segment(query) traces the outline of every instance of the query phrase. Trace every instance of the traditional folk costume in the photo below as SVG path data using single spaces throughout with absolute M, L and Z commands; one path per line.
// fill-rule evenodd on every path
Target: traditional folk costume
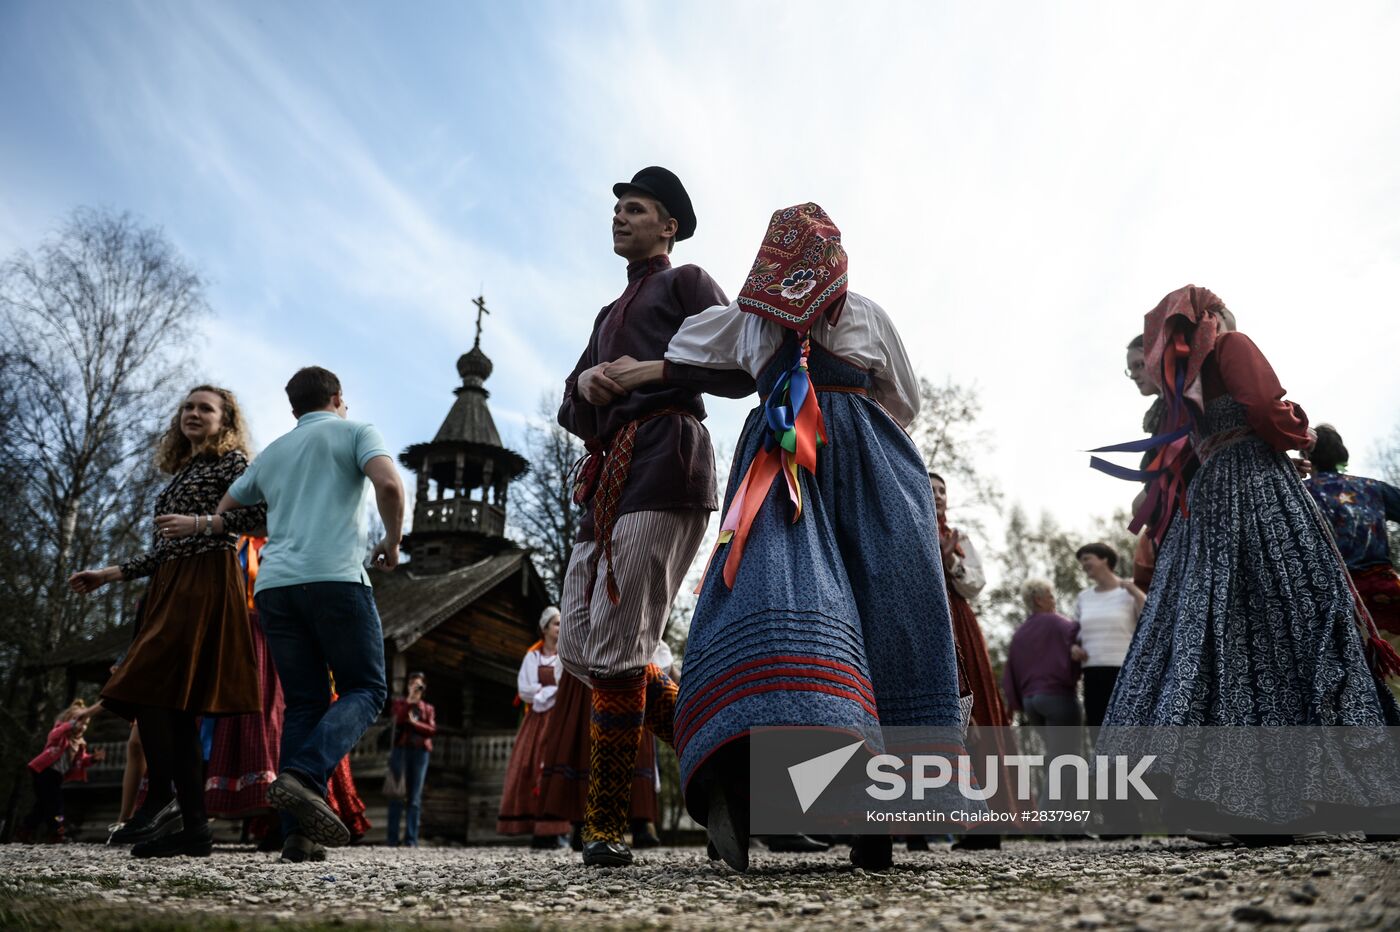
M 951 624 L 939 547 L 928 530 L 938 524 L 923 459 L 903 429 L 919 410 L 918 384 L 896 329 L 879 305 L 847 289 L 847 260 L 836 226 L 820 207 L 810 203 L 776 212 L 738 301 L 688 319 L 666 351 L 668 371 L 740 369 L 755 378 L 762 403 L 751 412 L 739 439 L 725 499 L 725 516 L 692 622 L 674 727 L 687 808 L 696 821 L 707 823 L 712 799 L 747 786 L 746 737 L 754 726 L 821 726 L 864 734 L 874 726 L 959 726 L 962 722 Z
M 1011 725 L 993 670 L 984 635 L 971 603 L 987 584 L 980 558 L 969 537 L 960 530 L 949 527 L 944 513 L 938 512 L 939 547 L 943 555 L 944 573 L 958 666 L 960 700 L 965 703 L 971 698 L 970 724 L 975 729 L 1003 729 Z M 986 757 L 990 754 L 1002 758 L 1015 751 L 1006 745 L 1004 731 L 978 732 L 969 733 L 969 743 L 977 746 L 971 758 L 978 785 L 987 786 Z M 998 776 L 996 792 L 987 803 L 995 812 L 1017 812 L 1012 775 L 1003 767 Z M 970 836 L 957 844 L 966 847 L 991 847 L 998 844 L 988 836 Z
M 254 665 L 262 697 L 262 712 L 216 719 L 205 784 L 205 804 L 209 815 L 218 818 L 243 818 L 270 814 L 273 810 L 266 797 L 267 788 L 276 778 L 285 704 L 280 685 L 252 599 L 260 552 L 266 539 L 246 536 L 238 542 L 237 561 L 244 576 L 247 599 L 249 633 L 253 649 Z
M 531 647 L 522 661 L 517 680 L 517 695 L 525 707 L 525 713 L 513 747 L 506 774 L 497 827 L 498 835 L 532 835 L 538 847 L 548 847 L 544 840 L 568 833 L 571 827 L 569 821 L 560 819 L 552 821 L 539 819 L 539 791 L 543 762 L 542 757 L 547 737 L 560 723 L 554 711 L 562 679 L 562 673 L 557 652 L 544 653 L 544 640 Z M 540 626 L 542 630 L 559 614 L 558 609 L 548 609 L 541 615 Z
M 367 805 L 359 794 L 354 780 L 350 757 L 347 753 L 338 763 L 328 780 L 326 799 L 328 805 L 349 831 L 352 845 L 363 838 L 373 827 L 366 814 Z M 330 700 L 333 705 L 340 698 L 334 686 L 334 678 L 332 674 Z
M 726 299 L 709 275 L 693 264 L 674 268 L 664 254 L 629 264 L 625 291 L 598 314 L 587 346 L 566 382 L 558 422 L 585 442 L 589 454 L 582 466 L 574 500 L 586 507 L 564 582 L 559 653 L 564 667 L 593 687 L 589 795 L 584 841 L 620 845 L 627 821 L 627 800 L 644 725 L 668 743 L 676 685 L 658 671 L 648 672 L 648 661 L 663 631 L 671 604 L 703 536 L 709 513 L 717 507 L 712 453 L 700 391 L 709 390 L 740 397 L 752 389 L 751 379 L 736 373 L 699 373 L 699 382 L 653 384 L 639 388 L 607 405 L 591 405 L 578 391 L 577 382 L 583 371 L 626 355 L 639 360 L 659 360 L 684 320 Z M 648 168 L 613 189 L 619 197 L 634 188 L 657 198 L 679 222 L 678 241 L 693 235 L 696 220 L 681 182 L 666 169 Z
M 590 777 L 592 697 L 589 687 L 567 671 L 562 671 L 552 716 L 555 720 L 545 735 L 541 746 L 537 798 L 537 816 L 541 820 L 582 825 L 585 817 Z M 633 830 L 635 847 L 637 829 L 646 822 L 659 823 L 659 802 L 656 786 L 658 771 L 654 741 L 644 736 L 639 748 L 631 779 L 628 818 Z
M 1170 454 L 1153 480 L 1153 499 L 1175 513 L 1160 549 L 1155 578 L 1106 713 L 1098 753 L 1133 751 L 1135 730 L 1117 731 L 1113 726 L 1383 726 L 1400 724 L 1400 708 L 1375 673 L 1396 668 L 1397 659 L 1355 597 L 1326 526 L 1285 452 L 1308 444 L 1307 419 L 1300 406 L 1283 400 L 1284 391 L 1267 360 L 1248 337 L 1239 332 L 1217 333 L 1214 294 L 1190 285 L 1168 295 L 1146 318 L 1147 365 L 1162 385 L 1170 412 L 1156 443 Z M 1307 817 L 1318 803 L 1361 806 L 1400 803 L 1392 758 L 1342 779 L 1321 779 L 1318 767 L 1262 767 L 1255 756 L 1236 761 L 1177 758 L 1174 746 L 1164 748 L 1149 773 L 1169 776 L 1175 798 L 1208 804 L 1218 813 L 1276 825 Z M 1202 463 L 1188 490 L 1171 464 L 1185 461 L 1184 438 Z M 1172 740 L 1178 729 L 1161 728 L 1153 740 Z
M 1331 526 L 1334 537 L 1358 592 L 1378 627 L 1390 636 L 1400 636 L 1400 577 L 1392 564 L 1386 525 L 1386 520 L 1400 522 L 1400 489 L 1379 480 L 1333 472 L 1317 472 L 1306 482 L 1306 486 Z

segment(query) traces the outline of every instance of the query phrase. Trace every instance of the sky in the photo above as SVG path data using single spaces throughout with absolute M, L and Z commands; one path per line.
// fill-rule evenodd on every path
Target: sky
M 491 309 L 481 344 L 495 362 L 490 405 L 507 444 L 518 450 L 543 398 L 556 398 L 598 311 L 624 288 L 624 262 L 610 252 L 611 184 L 652 163 L 675 169 L 696 203 L 699 231 L 672 258 L 704 266 L 731 296 L 739 289 L 773 209 L 814 199 L 839 223 L 851 260 L 851 286 L 889 311 L 920 374 L 977 387 L 989 442 L 976 459 L 1011 501 L 1078 527 L 1129 503 L 1134 488 L 1087 469 L 1087 448 L 1138 437 L 1145 403 L 1123 374 L 1123 348 L 1161 296 L 1188 282 L 1209 287 L 1226 301 L 1312 419 L 1336 424 L 1365 474 L 1377 444 L 1400 425 L 1396 306 L 1400 283 L 1400 11 L 1394 3 L 969 3 L 690 2 L 654 3 L 95 2 L 4 0 L 0 15 L 0 257 L 38 244 L 79 204 L 126 210 L 159 227 L 206 278 L 213 310 L 196 353 L 202 376 L 238 391 L 260 446 L 292 427 L 281 386 L 300 365 L 323 364 L 341 375 L 353 417 L 375 422 L 395 451 L 432 436 L 452 403 L 456 357 L 471 346 L 478 292 Z M 730 450 L 749 403 L 714 400 L 709 425 L 719 447 Z

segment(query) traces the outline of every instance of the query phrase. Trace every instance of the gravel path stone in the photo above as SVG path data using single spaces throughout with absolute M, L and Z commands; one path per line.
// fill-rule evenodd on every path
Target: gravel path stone
M 245 849 L 217 848 L 209 860 L 133 861 L 124 851 L 86 845 L 0 847 L 0 925 L 43 928 L 55 902 L 70 910 L 101 907 L 84 922 L 140 927 L 142 918 L 175 928 L 217 916 L 221 927 L 278 924 L 540 928 L 823 929 L 1216 929 L 1255 929 L 1267 926 L 1343 930 L 1400 928 L 1400 843 L 1331 842 L 1268 848 L 1212 848 L 1176 839 L 1139 841 L 1007 842 L 1002 851 L 896 853 L 894 870 L 875 874 L 851 868 L 843 847 L 820 855 L 779 855 L 754 849 L 750 873 L 739 875 L 706 858 L 702 848 L 663 848 L 641 852 L 633 869 L 585 869 L 571 852 L 536 852 L 518 848 L 428 848 L 415 850 L 360 847 L 332 850 L 326 862 L 288 865 Z

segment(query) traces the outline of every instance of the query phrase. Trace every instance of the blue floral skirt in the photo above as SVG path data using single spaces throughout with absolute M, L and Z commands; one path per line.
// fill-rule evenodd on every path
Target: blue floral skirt
M 910 438 L 877 404 L 858 391 L 869 386 L 868 375 L 813 347 L 810 365 L 816 386 L 846 385 L 857 391 L 818 391 L 830 443 L 819 451 L 816 476 L 802 472 L 804 515 L 794 524 L 785 483 L 775 481 L 753 524 L 732 591 L 721 578 L 728 548 L 718 550 L 707 572 L 687 643 L 675 721 L 676 743 L 689 811 L 702 823 L 707 816 L 703 788 L 694 777 L 712 755 L 761 726 L 820 726 L 859 733 L 880 725 L 958 726 L 961 721 L 951 624 L 937 539 L 937 520 L 925 465 Z M 761 451 L 766 430 L 761 406 L 749 415 L 737 448 L 725 498 L 726 511 L 754 457 Z

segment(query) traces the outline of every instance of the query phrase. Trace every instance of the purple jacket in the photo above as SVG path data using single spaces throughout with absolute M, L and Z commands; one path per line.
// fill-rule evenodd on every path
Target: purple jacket
M 1024 698 L 1032 695 L 1074 696 L 1081 671 L 1079 663 L 1071 659 L 1070 649 L 1078 640 L 1080 625 L 1057 613 L 1038 613 L 1029 617 L 1015 632 L 1010 643 L 1003 675 L 1003 691 L 1012 710 L 1022 711 Z

